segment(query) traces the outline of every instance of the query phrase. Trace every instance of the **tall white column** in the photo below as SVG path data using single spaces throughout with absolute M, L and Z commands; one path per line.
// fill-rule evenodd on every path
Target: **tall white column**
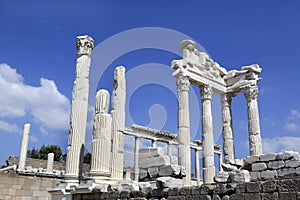
M 120 66 L 115 69 L 114 74 L 114 87 L 112 97 L 112 109 L 111 113 L 112 119 L 112 153 L 111 174 L 112 179 L 123 179 L 123 172 L 124 150 L 124 137 L 122 131 L 125 127 L 125 115 L 126 93 L 126 89 L 125 68 L 122 66 Z
M 197 149 L 195 149 L 195 162 L 196 174 L 197 184 L 199 187 L 200 183 L 200 163 L 199 154 L 199 150 Z
M 111 116 L 108 112 L 109 106 L 110 96 L 108 90 L 99 90 L 96 95 L 96 100 L 95 113 L 93 129 L 92 150 L 91 168 L 90 175 L 94 177 L 105 176 L 110 176 L 110 172 L 111 144 L 111 125 L 112 121 Z
M 53 169 L 54 157 L 54 153 L 48 153 L 47 160 L 47 167 L 46 171 L 49 173 L 53 173 Z
M 248 86 L 244 88 L 244 94 L 246 98 L 248 111 L 248 125 L 249 139 L 250 155 L 260 155 L 263 153 L 262 148 L 262 143 L 260 131 L 260 124 L 258 108 L 257 95 L 258 97 L 258 87 L 255 85 L 251 86 Z
M 222 115 L 222 127 L 223 125 L 222 131 L 223 143 L 224 159 L 225 163 L 229 163 L 229 162 L 234 160 L 234 144 L 233 137 L 232 118 L 232 113 L 231 109 L 232 95 L 230 94 L 223 94 L 221 95 Z
M 203 182 L 206 183 L 213 183 L 213 179 L 215 175 L 214 156 L 214 146 L 213 127 L 211 102 L 212 96 L 212 89 L 210 85 L 205 84 L 200 86 L 201 97 L 202 103 L 202 131 L 203 153 Z
M 28 147 L 28 143 L 30 131 L 30 124 L 28 123 L 24 125 L 22 140 L 20 152 L 19 161 L 18 171 L 22 171 L 25 170 L 25 166 L 27 154 Z
M 171 142 L 170 141 L 167 145 L 167 155 L 171 157 L 172 155 L 172 146 L 173 146 Z
M 78 36 L 76 43 L 77 50 L 76 71 L 76 77 L 74 83 L 71 112 L 70 119 L 70 131 L 68 145 L 67 150 L 66 171 L 65 178 L 69 183 L 72 182 L 76 185 L 78 182 L 78 178 L 82 177 L 82 170 L 84 147 L 86 130 L 86 126 L 88 107 L 89 80 L 89 71 L 91 59 L 91 53 L 94 46 L 92 37 L 87 36 Z
M 191 183 L 191 165 L 190 144 L 190 126 L 189 105 L 189 96 L 188 96 L 190 81 L 189 83 L 189 78 L 186 76 L 181 75 L 177 77 L 176 86 L 177 84 L 178 100 L 178 136 L 177 134 L 178 140 L 178 161 L 179 165 L 184 166 L 186 170 L 186 176 L 184 180 L 185 185 L 190 185 Z
M 134 160 L 134 179 L 135 181 L 139 181 L 139 174 L 138 159 L 139 155 L 140 143 L 140 139 L 139 137 L 135 137 L 135 147 L 134 151 L 135 149 Z

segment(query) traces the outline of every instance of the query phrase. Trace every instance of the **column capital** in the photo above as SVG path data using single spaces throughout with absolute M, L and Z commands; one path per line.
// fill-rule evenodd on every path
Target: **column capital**
M 232 99 L 232 97 L 235 95 L 231 93 L 224 93 L 226 94 L 222 94 L 221 97 L 221 102 L 223 107 L 231 107 Z
M 190 84 L 188 76 L 180 75 L 179 75 L 176 80 L 177 90 L 180 91 L 189 91 L 189 88 Z
M 94 47 L 94 40 L 89 36 L 85 35 L 83 36 L 77 36 L 76 41 L 77 52 L 77 56 L 86 55 L 91 55 L 92 50 Z
M 257 100 L 258 93 L 258 89 L 257 85 L 249 85 L 245 87 L 244 86 L 243 91 L 245 96 L 248 103 L 252 101 L 253 100 Z
M 211 86 L 207 84 L 204 84 L 200 86 L 201 99 L 204 100 L 209 100 L 207 99 L 211 100 L 212 98 L 212 88 Z

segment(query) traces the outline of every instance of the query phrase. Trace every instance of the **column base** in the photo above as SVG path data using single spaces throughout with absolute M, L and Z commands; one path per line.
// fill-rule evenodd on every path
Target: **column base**
M 111 176 L 111 172 L 107 171 L 103 171 L 99 170 L 100 171 L 93 170 L 95 171 L 90 171 L 89 174 L 90 177 L 96 177 L 100 176 L 109 177 Z
M 214 183 L 215 169 L 215 167 L 213 166 L 211 166 L 207 168 L 203 168 L 203 182 L 206 183 Z

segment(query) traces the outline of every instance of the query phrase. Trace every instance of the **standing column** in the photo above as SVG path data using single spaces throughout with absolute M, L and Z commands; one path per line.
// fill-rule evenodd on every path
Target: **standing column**
M 223 171 L 222 166 L 222 154 L 220 153 L 218 153 L 219 165 L 219 171 Z
M 197 184 L 199 187 L 200 183 L 200 165 L 199 154 L 199 150 L 197 149 L 195 149 L 195 163 L 196 167 L 195 165 L 196 169 L 196 174 Z
M 135 137 L 135 147 L 134 162 L 134 179 L 135 181 L 139 181 L 139 175 L 138 160 L 139 155 L 140 143 L 140 139 L 139 137 Z
M 124 139 L 122 131 L 125 127 L 125 114 L 126 92 L 125 67 L 120 66 L 115 69 L 114 74 L 114 86 L 112 98 L 112 109 L 111 113 L 112 117 L 112 153 L 111 174 L 112 179 L 123 179 L 123 171 L 124 149 Z
M 205 84 L 200 86 L 201 97 L 202 101 L 202 131 L 203 153 L 203 182 L 206 183 L 213 183 L 213 179 L 215 175 L 214 156 L 214 145 L 213 128 L 212 113 L 211 109 L 212 90 L 211 86 Z
M 27 154 L 28 147 L 28 143 L 30 131 L 30 124 L 28 123 L 24 125 L 22 140 L 20 152 L 19 161 L 18 171 L 22 171 L 25 170 L 25 165 Z
M 110 155 L 111 149 L 111 121 L 112 123 L 111 115 L 108 113 L 110 97 L 108 90 L 99 90 L 96 95 L 96 100 L 95 113 L 93 130 L 92 149 L 91 169 L 90 173 L 92 177 L 103 176 L 110 176 L 110 159 L 111 153 Z
M 171 157 L 172 155 L 172 144 L 170 141 L 167 145 L 167 155 Z
M 224 159 L 225 163 L 229 163 L 229 162 L 234 160 L 234 145 L 233 138 L 232 119 L 232 113 L 231 108 L 232 96 L 229 94 L 223 94 L 221 95 L 222 115 L 222 125 L 223 127 L 222 131 L 223 143 Z
M 54 157 L 54 153 L 48 153 L 47 162 L 47 170 L 45 170 L 49 173 L 53 173 L 53 167 Z
M 72 103 L 70 121 L 70 131 L 67 150 L 66 171 L 65 178 L 69 183 L 73 182 L 76 185 L 78 182 L 78 178 L 82 176 L 82 170 L 84 148 L 86 127 L 88 104 L 89 82 L 89 71 L 91 59 L 91 53 L 94 46 L 92 37 L 86 36 L 78 36 L 76 43 L 77 49 L 76 72 L 76 76 L 74 84 L 72 99 Z
M 189 78 L 186 76 L 181 75 L 177 77 L 176 86 L 177 84 L 178 100 L 178 136 L 177 134 L 178 140 L 178 161 L 179 165 L 184 166 L 186 170 L 186 176 L 184 180 L 185 185 L 190 185 L 191 183 L 191 171 L 190 138 L 190 127 L 189 106 L 189 98 L 188 94 L 190 82 L 189 84 Z
M 259 116 L 257 99 L 258 93 L 258 87 L 255 85 L 251 86 L 246 86 L 244 89 L 244 94 L 246 98 L 248 111 L 248 125 L 249 139 L 250 155 L 260 155 L 263 153 L 262 150 L 262 143 L 260 131 L 260 123 Z

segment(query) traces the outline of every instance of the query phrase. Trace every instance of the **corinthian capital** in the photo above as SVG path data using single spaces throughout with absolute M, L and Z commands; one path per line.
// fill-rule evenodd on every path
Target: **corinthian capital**
M 212 90 L 211 86 L 207 84 L 204 84 L 200 86 L 201 99 L 204 100 L 208 99 L 212 99 Z
M 78 36 L 76 39 L 77 54 L 78 56 L 83 55 L 90 55 L 92 51 L 92 50 L 94 47 L 94 40 L 89 36 L 86 35 L 82 36 Z
M 256 100 L 258 95 L 258 87 L 256 85 L 250 86 L 250 85 L 243 88 L 244 94 L 246 98 L 247 102 L 249 102 L 253 100 Z
M 190 81 L 189 83 L 189 78 L 186 76 L 180 75 L 179 77 L 178 75 L 176 82 L 178 92 L 179 91 L 189 91 Z
M 232 99 L 233 96 L 235 96 L 231 93 L 225 93 L 227 94 L 222 94 L 221 97 L 221 102 L 223 107 L 231 107 Z

